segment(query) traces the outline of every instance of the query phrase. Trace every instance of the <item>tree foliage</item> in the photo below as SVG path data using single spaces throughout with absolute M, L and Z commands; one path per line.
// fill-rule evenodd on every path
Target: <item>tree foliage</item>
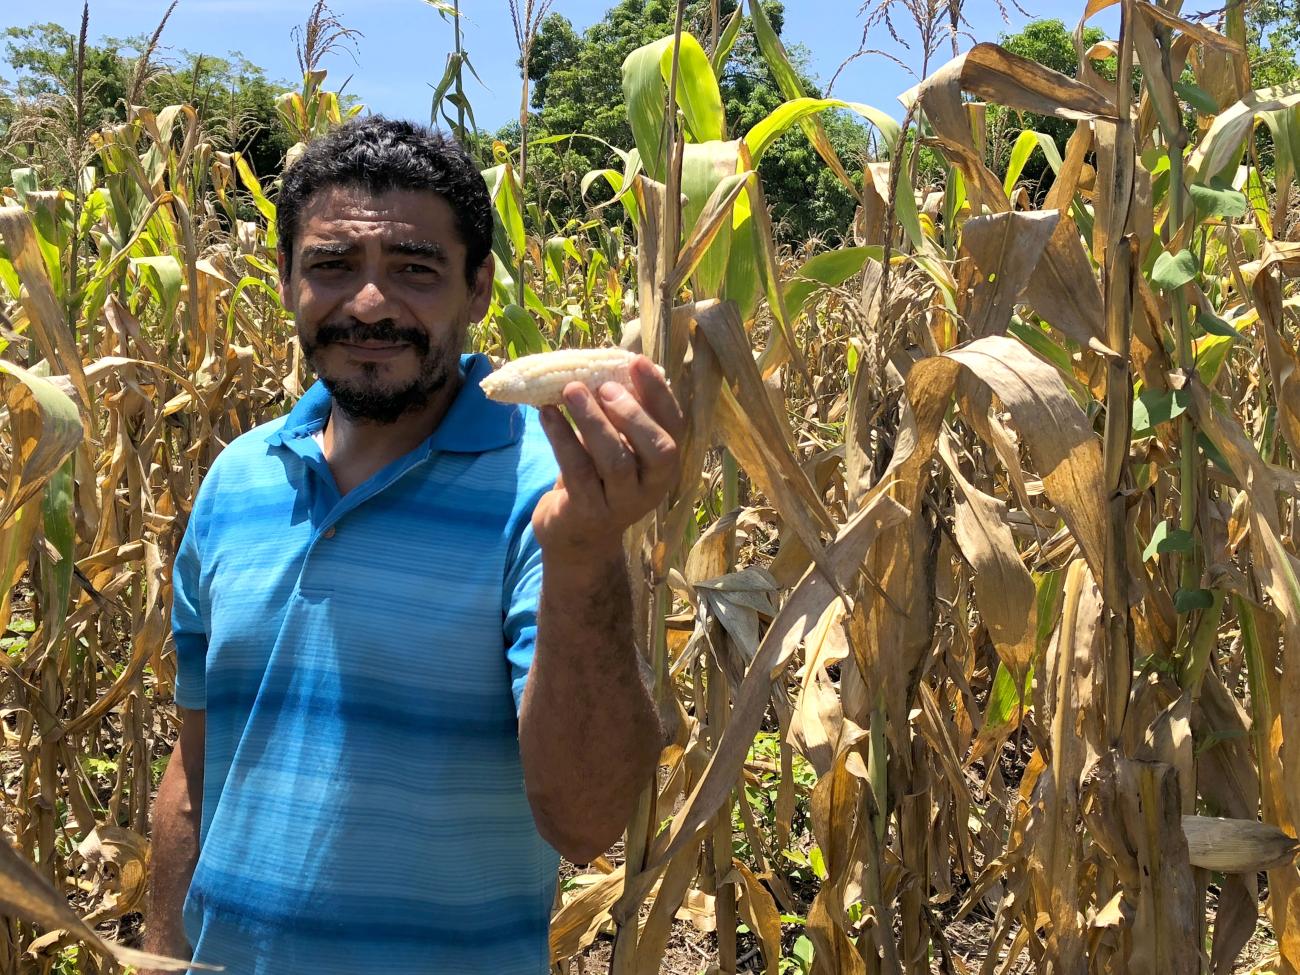
M 619 0 L 604 17 L 580 35 L 564 16 L 554 12 L 543 21 L 528 68 L 535 119 L 531 124 L 537 136 L 581 133 L 587 137 L 530 150 L 530 176 L 536 176 L 540 209 L 561 220 L 583 213 L 577 178 L 587 170 L 610 164 L 611 152 L 602 142 L 624 149 L 634 144 L 624 107 L 619 64 L 636 49 L 673 32 L 675 5 L 667 0 Z M 839 237 L 851 222 L 855 204 L 800 133 L 794 132 L 775 145 L 762 160 L 760 171 L 778 229 L 787 240 L 804 240 L 811 236 Z M 749 30 L 743 27 L 719 81 L 732 139 L 739 136 L 785 101 Z M 868 129 L 852 119 L 828 114 L 824 119 L 828 134 L 852 175 L 858 176 L 868 148 Z M 687 7 L 685 26 L 710 50 L 714 28 L 709 0 L 693 0 Z M 806 95 L 824 94 L 808 75 L 808 54 L 795 46 L 789 52 L 799 70 Z M 763 5 L 778 34 L 784 23 L 784 7 L 777 1 Z M 736 9 L 736 0 L 721 0 L 719 32 Z M 518 137 L 517 124 L 500 129 L 497 136 L 507 143 Z
M 185 51 L 175 61 L 151 57 L 139 94 L 144 105 L 155 110 L 174 104 L 190 104 L 197 110 L 206 135 L 218 148 L 243 152 L 259 174 L 278 173 L 290 141 L 276 120 L 275 97 L 289 85 L 269 79 L 264 70 L 235 51 L 223 57 Z M 43 152 L 47 140 L 33 137 L 38 133 L 69 130 L 77 65 L 77 38 L 55 22 L 8 28 L 3 32 L 5 77 L 0 82 L 0 179 L 15 165 L 38 165 L 51 182 L 65 181 L 66 158 Z M 145 37 L 122 39 L 107 37 L 85 46 L 83 112 L 84 130 L 124 121 L 134 71 L 150 40 Z
M 1039 63 L 1071 78 L 1078 77 L 1078 61 L 1071 32 L 1060 19 L 1044 19 L 1030 22 L 1018 32 L 1002 35 L 1000 42 L 1008 51 Z M 994 171 L 1001 171 L 1007 151 L 1021 131 L 1028 129 L 1046 133 L 1062 149 L 1074 130 L 1075 123 L 1066 120 L 992 107 L 990 111 L 990 147 Z M 1048 165 L 1041 155 L 1036 154 L 1027 165 L 1022 178 L 1027 183 L 1037 183 L 1047 172 Z M 1083 34 L 1084 46 L 1096 44 L 1105 38 L 1105 33 L 1097 27 L 1086 27 Z
M 1252 74 L 1256 87 L 1272 86 L 1296 79 L 1300 74 L 1300 9 L 1293 0 L 1256 0 L 1247 9 L 1246 24 Z
M 1300 77 L 1300 8 L 1290 0 L 1254 0 L 1245 10 L 1246 37 L 1253 87 L 1257 89 L 1282 84 Z M 1078 61 L 1071 32 L 1059 18 L 1031 21 L 1018 32 L 1002 35 L 999 42 L 1009 51 L 1042 64 L 1070 77 L 1077 77 Z M 995 171 L 1001 171 L 1009 146 L 1024 128 L 1048 133 L 1061 149 L 1073 131 L 1074 122 L 1026 113 L 1017 113 L 994 107 L 989 112 L 989 149 Z M 1047 173 L 1047 162 L 1036 153 L 1024 170 L 1022 181 L 1031 184 L 1038 183 Z M 1271 137 L 1262 126 L 1258 135 L 1261 162 L 1270 172 L 1274 163 Z M 1105 33 L 1097 27 L 1086 27 L 1083 36 L 1085 49 L 1105 39 Z M 1140 85 L 1141 67 L 1134 65 L 1134 86 Z M 1195 80 L 1189 68 L 1184 73 L 1184 80 L 1191 84 Z M 1107 71 L 1106 65 L 1098 65 L 1101 71 Z
M 15 100 L 36 100 L 54 97 L 74 91 L 75 86 L 77 38 L 57 23 L 50 22 L 24 27 L 10 27 L 2 33 L 5 40 L 5 61 L 16 74 L 15 82 L 6 86 L 8 95 Z M 100 46 L 87 45 L 83 78 L 92 106 L 87 122 L 111 121 L 118 117 L 114 105 L 127 95 L 127 67 L 113 44 Z

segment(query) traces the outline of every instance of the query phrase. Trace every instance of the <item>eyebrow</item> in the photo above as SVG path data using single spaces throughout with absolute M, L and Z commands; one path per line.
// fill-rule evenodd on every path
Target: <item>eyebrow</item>
M 405 240 L 396 242 L 385 248 L 388 252 L 418 257 L 423 257 L 444 265 L 450 263 L 445 249 L 436 241 L 418 240 Z
M 420 240 L 400 240 L 384 247 L 385 253 L 425 258 L 443 265 L 450 264 L 445 248 L 436 241 Z M 358 252 L 356 246 L 340 242 L 322 242 L 305 245 L 303 249 L 303 258 L 307 260 L 345 257 Z
M 355 248 L 349 245 L 341 243 L 316 243 L 304 246 L 303 251 L 303 258 L 307 260 L 324 257 L 341 257 L 346 256 L 354 252 Z

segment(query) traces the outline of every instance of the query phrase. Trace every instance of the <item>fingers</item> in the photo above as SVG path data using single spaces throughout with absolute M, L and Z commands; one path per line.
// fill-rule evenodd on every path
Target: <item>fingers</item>
M 540 410 L 543 429 L 551 443 L 556 459 L 561 471 L 560 478 L 566 491 L 585 507 L 604 507 L 604 490 L 591 457 L 556 406 L 544 406 Z
M 687 425 L 679 405 L 660 369 L 647 357 L 643 355 L 635 359 L 630 370 L 636 399 L 640 409 L 628 417 L 629 422 L 620 422 L 622 414 L 615 418 L 615 425 L 633 443 L 645 474 L 654 488 L 664 488 L 674 483 L 678 474 L 679 447 L 685 436 Z
M 563 399 L 574 424 L 571 428 L 557 408 L 549 406 L 542 411 L 543 424 L 557 456 L 566 490 L 593 517 L 635 518 L 658 502 L 678 477 L 679 442 L 687 427 L 679 407 L 663 376 L 647 357 L 634 359 L 631 370 L 631 391 L 618 383 L 607 383 L 594 392 L 576 381 L 565 387 Z
M 680 443 L 685 435 L 686 424 L 678 402 L 657 366 L 647 356 L 639 356 L 632 365 L 631 372 L 636 395 L 649 415 L 669 436 L 676 443 Z
M 598 403 L 596 394 L 579 382 L 569 383 L 564 392 L 564 399 L 597 474 L 603 483 L 605 500 L 626 497 L 638 487 L 638 458 L 607 415 L 603 399 Z
M 624 437 L 632 449 L 641 485 L 654 491 L 676 482 L 678 449 L 676 441 L 650 414 L 640 401 L 617 383 L 605 383 L 598 392 L 603 408 L 613 427 Z

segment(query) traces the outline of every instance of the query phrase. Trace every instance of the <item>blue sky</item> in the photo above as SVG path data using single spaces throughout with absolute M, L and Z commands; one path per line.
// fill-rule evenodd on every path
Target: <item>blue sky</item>
M 428 121 L 431 85 L 441 77 L 447 51 L 452 45 L 452 27 L 421 0 L 333 0 L 331 7 L 345 24 L 362 32 L 355 62 L 344 54 L 327 61 L 332 87 L 352 75 L 348 89 L 374 111 Z M 297 70 L 290 30 L 305 18 L 311 0 L 181 0 L 163 35 L 163 44 L 174 51 L 187 50 L 221 55 L 235 50 L 266 69 L 270 77 L 293 81 Z M 470 95 L 480 126 L 491 130 L 518 114 L 519 96 L 517 59 L 507 0 L 462 0 L 465 23 L 465 46 L 484 84 L 471 83 Z M 786 0 L 785 41 L 805 44 L 813 54 L 812 69 L 823 83 L 831 78 L 840 63 L 858 49 L 861 36 L 860 0 Z M 914 83 L 912 75 L 884 56 L 868 54 L 847 67 L 836 84 L 835 96 L 865 102 L 897 115 L 902 114 L 895 97 Z M 150 34 L 167 7 L 167 0 L 90 0 L 90 37 Z M 6 0 L 0 13 L 0 28 L 53 20 L 76 33 L 82 4 L 73 0 L 44 0 L 39 5 Z M 1009 6 L 1010 21 L 1003 21 L 994 0 L 967 0 L 966 15 L 975 40 L 992 40 L 1030 19 Z M 568 17 L 580 31 L 599 19 L 609 4 L 604 0 L 555 0 L 552 10 Z M 1083 6 L 1082 0 L 1020 0 L 1030 17 L 1058 17 L 1072 28 Z M 899 47 L 882 27 L 873 30 L 866 46 L 884 50 L 919 70 L 919 50 Z

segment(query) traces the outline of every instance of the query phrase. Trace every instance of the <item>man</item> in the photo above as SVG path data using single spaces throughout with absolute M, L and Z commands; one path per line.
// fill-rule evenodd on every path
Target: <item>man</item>
M 564 392 L 576 433 L 554 406 L 538 411 L 488 401 L 477 384 L 491 367 L 483 356 L 461 356 L 468 327 L 488 310 L 493 277 L 491 205 L 482 177 L 461 148 L 409 123 L 372 118 L 350 124 L 310 145 L 285 176 L 278 210 L 281 293 L 318 380 L 287 416 L 240 436 L 217 458 L 198 495 L 175 565 L 173 617 L 182 730 L 155 804 L 153 889 L 146 948 L 224 967 L 232 975 L 356 975 L 360 973 L 544 973 L 558 852 L 578 863 L 593 859 L 615 841 L 656 764 L 661 732 L 634 650 L 622 532 L 658 504 L 675 478 L 682 414 L 649 359 L 637 359 L 631 391 L 610 383 L 594 393 L 574 382 Z

